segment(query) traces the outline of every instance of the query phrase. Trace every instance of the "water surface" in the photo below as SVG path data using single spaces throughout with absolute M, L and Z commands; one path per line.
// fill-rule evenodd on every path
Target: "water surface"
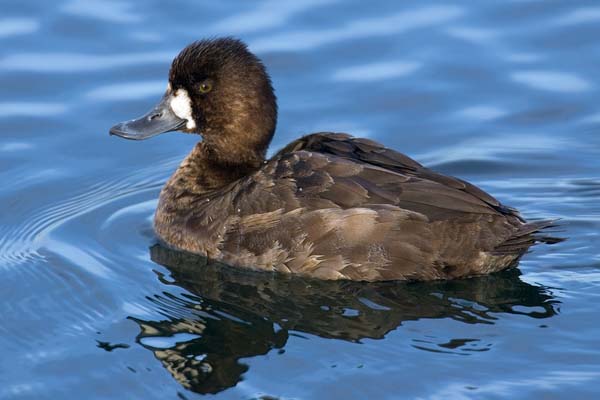
M 285 399 L 446 398 L 598 398 L 600 375 L 600 239 L 600 45 L 600 6 L 594 1 L 401 2 L 277 1 L 220 3 L 204 1 L 147 2 L 62 0 L 57 2 L 27 1 L 3 2 L 0 23 L 0 269 L 3 278 L 0 284 L 0 399 L 113 398 L 198 398 L 208 393 L 224 399 L 280 398 Z M 440 171 L 473 181 L 530 218 L 560 218 L 566 243 L 537 247 L 524 257 L 519 269 L 491 276 L 451 282 L 380 284 L 312 281 L 238 271 L 159 247 L 152 231 L 152 216 L 160 188 L 197 139 L 189 135 L 167 134 L 146 142 L 130 142 L 107 136 L 110 125 L 143 113 L 164 91 L 169 63 L 183 46 L 198 38 L 230 34 L 244 39 L 268 66 L 279 98 L 280 116 L 273 151 L 300 135 L 318 130 L 341 131 L 381 141 Z

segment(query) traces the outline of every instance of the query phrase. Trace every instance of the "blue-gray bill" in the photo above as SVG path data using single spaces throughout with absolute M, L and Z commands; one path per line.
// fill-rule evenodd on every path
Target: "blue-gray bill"
M 116 135 L 123 138 L 131 140 L 142 140 L 150 138 L 166 132 L 175 131 L 185 126 L 187 121 L 175 115 L 170 106 L 171 95 L 166 94 L 156 106 L 148 113 L 136 119 L 119 123 L 112 127 L 109 131 L 110 135 Z

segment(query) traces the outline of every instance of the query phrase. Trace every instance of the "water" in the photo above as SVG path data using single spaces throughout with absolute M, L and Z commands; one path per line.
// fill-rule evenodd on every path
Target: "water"
M 284 399 L 447 398 L 598 398 L 600 375 L 600 251 L 600 75 L 600 8 L 596 1 L 398 2 L 325 1 L 197 2 L 58 1 L 3 1 L 0 19 L 0 285 L 0 399 L 113 398 L 197 398 L 208 392 L 224 399 L 250 399 L 271 396 Z M 274 150 L 302 134 L 320 130 L 344 131 L 387 143 L 438 170 L 473 181 L 531 218 L 561 218 L 564 243 L 537 247 L 522 260 L 520 270 L 464 281 L 409 284 L 326 283 L 236 272 L 157 247 L 150 223 L 160 188 L 196 139 L 171 133 L 145 142 L 130 142 L 107 136 L 111 124 L 143 113 L 163 93 L 169 62 L 184 45 L 201 37 L 231 34 L 241 37 L 262 57 L 271 72 L 281 108 Z

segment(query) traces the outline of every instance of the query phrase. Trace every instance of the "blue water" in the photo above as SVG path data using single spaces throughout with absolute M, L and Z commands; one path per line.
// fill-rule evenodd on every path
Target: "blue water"
M 198 398 L 210 392 L 220 399 L 405 399 L 599 398 L 600 394 L 600 73 L 600 4 L 596 1 L 413 1 L 266 1 L 262 2 L 152 1 L 141 3 L 115 0 L 2 1 L 0 20 L 0 183 L 0 399 L 135 399 Z M 184 45 L 198 38 L 232 34 L 246 40 L 268 66 L 279 98 L 280 116 L 274 150 L 300 135 L 318 130 L 341 131 L 381 141 L 440 171 L 473 181 L 530 218 L 561 218 L 561 234 L 569 240 L 552 246 L 538 246 L 524 258 L 518 271 L 462 281 L 410 284 L 327 283 L 241 273 L 156 247 L 151 221 L 160 188 L 197 138 L 173 133 L 146 142 L 130 142 L 107 136 L 110 125 L 144 113 L 163 93 L 170 61 Z

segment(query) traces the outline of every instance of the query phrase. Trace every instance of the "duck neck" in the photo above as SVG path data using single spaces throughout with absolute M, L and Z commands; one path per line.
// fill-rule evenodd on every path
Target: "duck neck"
M 250 152 L 240 152 L 241 148 L 236 151 L 225 153 L 220 149 L 203 142 L 199 142 L 184 160 L 169 181 L 166 187 L 170 187 L 180 193 L 201 194 L 208 193 L 223 187 L 257 170 L 264 161 L 264 155 Z

